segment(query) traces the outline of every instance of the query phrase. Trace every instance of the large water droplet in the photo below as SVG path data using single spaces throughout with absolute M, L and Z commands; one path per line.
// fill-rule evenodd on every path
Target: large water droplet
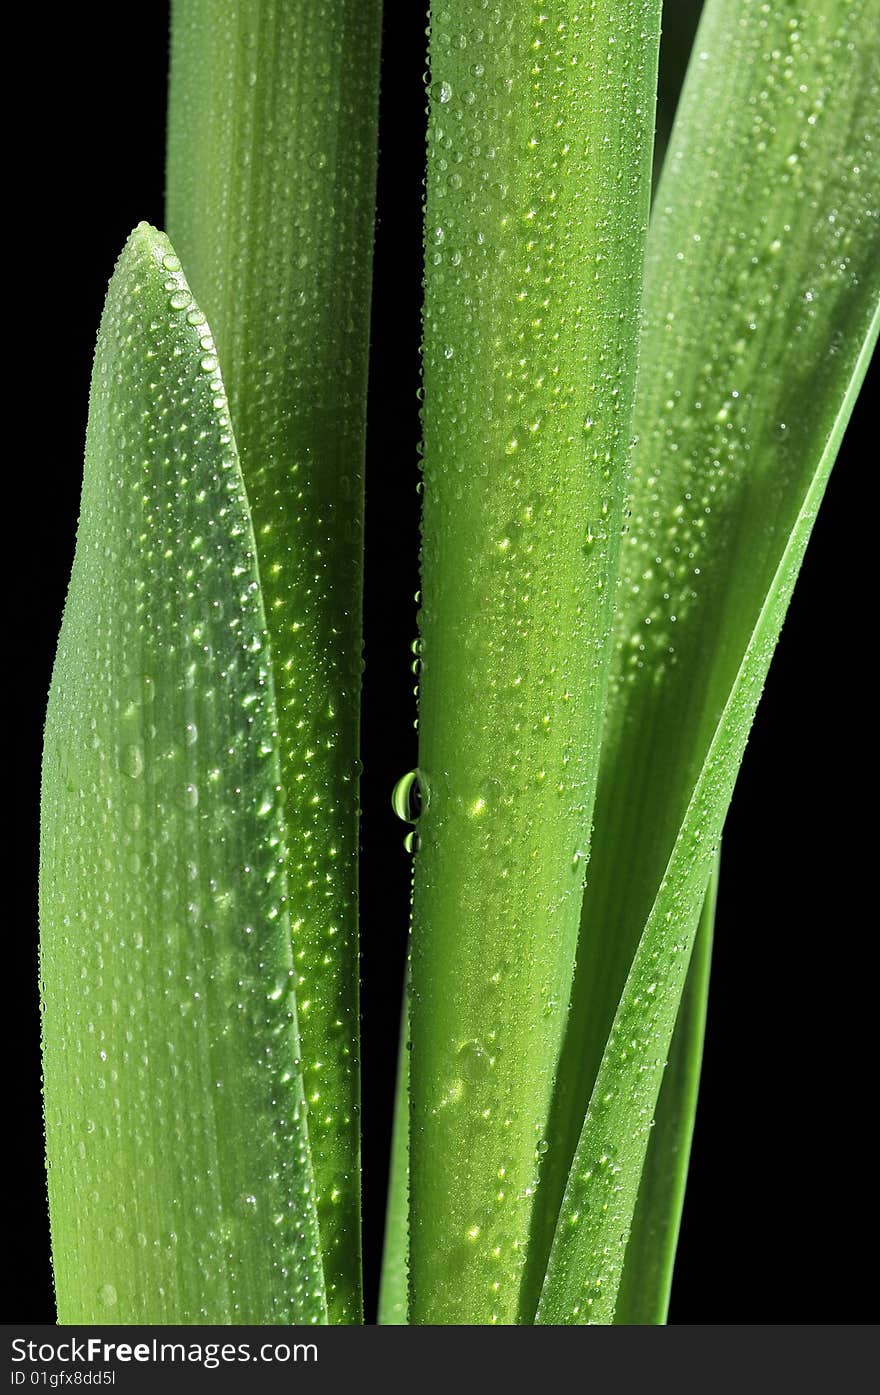
M 489 1071 L 492 1064 L 490 1056 L 480 1042 L 474 1040 L 465 1043 L 459 1051 L 460 1068 L 465 1075 L 471 1078 L 479 1078 L 485 1076 Z
M 144 770 L 144 749 L 138 744 L 134 743 L 123 747 L 121 754 L 121 770 L 132 779 L 140 778 Z
M 392 807 L 399 818 L 408 823 L 416 823 L 421 814 L 423 805 L 421 788 L 418 770 L 412 770 L 399 779 L 395 785 L 392 794 Z

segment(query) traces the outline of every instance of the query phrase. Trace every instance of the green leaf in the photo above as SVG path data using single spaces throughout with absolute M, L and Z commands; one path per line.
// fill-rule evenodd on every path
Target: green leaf
M 756 0 L 711 0 L 706 7 L 652 217 L 646 266 L 645 315 L 629 537 L 622 553 L 618 641 L 572 1010 L 553 1122 L 561 1159 L 571 1155 L 590 1099 L 556 1235 L 541 1307 L 541 1321 L 610 1321 L 648 1133 L 709 871 L 750 723 L 816 510 L 876 337 L 880 260 L 876 200 L 880 101 L 875 56 L 878 0 L 767 6 Z
M 615 1324 L 664 1324 L 667 1316 L 678 1236 L 683 1208 L 698 1095 L 707 1008 L 719 868 L 717 857 L 707 892 L 675 1026 L 640 1184 L 615 1311 Z
M 395 1097 L 390 1169 L 378 1311 L 379 1325 L 406 1325 L 408 1321 L 409 1176 L 409 1034 L 408 1005 L 405 997 L 402 1017 Z
M 61 1323 L 295 1323 L 323 1321 L 326 1314 L 298 1041 L 286 889 L 274 693 L 252 529 L 214 344 L 167 238 L 142 223 L 127 243 L 110 285 L 95 357 L 77 548 L 49 699 L 44 751 L 40 894 L 45 1105 L 53 1258 Z
M 482 13 L 466 0 L 437 0 L 432 9 L 424 337 L 424 485 L 419 761 L 422 804 L 415 875 L 412 956 L 410 1318 L 413 1323 L 510 1323 L 538 1300 L 523 1293 L 523 1263 L 549 1137 L 547 1115 L 570 991 L 598 756 L 635 377 L 643 247 L 648 205 L 660 4 L 519 6 Z
M 361 1321 L 357 871 L 364 434 L 376 164 L 380 0 L 318 0 L 309 4 L 262 0 L 174 0 L 168 150 L 168 227 L 192 283 L 217 335 L 255 527 L 273 649 L 290 858 L 288 874 L 304 1063 L 330 1318 L 334 1322 Z

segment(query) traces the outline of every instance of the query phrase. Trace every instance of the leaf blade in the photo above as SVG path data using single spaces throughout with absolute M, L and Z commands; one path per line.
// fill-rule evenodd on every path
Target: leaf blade
M 820 477 L 825 479 L 864 368 L 877 294 L 877 222 L 870 198 L 876 170 L 878 88 L 871 64 L 877 12 L 874 0 L 764 12 L 760 4 L 711 0 L 705 9 L 652 215 L 646 264 L 645 313 L 632 489 L 632 527 L 622 554 L 617 650 L 599 781 L 590 878 L 586 892 L 566 1056 L 581 1066 L 583 1087 L 574 1090 L 564 1076 L 555 1103 L 553 1128 L 565 1139 L 556 1163 L 573 1153 L 621 993 L 703 766 L 789 543 Z
M 571 980 L 608 663 L 611 581 L 616 573 L 635 372 L 642 257 L 649 191 L 660 6 L 633 1 L 613 8 L 558 6 L 555 21 L 526 7 L 488 19 L 463 0 L 445 0 L 433 5 L 424 354 L 424 484 L 419 756 L 424 793 L 415 868 L 411 970 L 410 1321 L 416 1323 L 519 1323 L 538 1300 L 523 1266 L 548 1139 L 546 1116 Z
M 167 238 L 143 224 L 131 236 L 111 281 L 95 358 L 77 549 L 50 694 L 44 751 L 40 891 L 45 1106 L 54 1269 L 60 1322 L 318 1322 L 325 1308 L 301 1072 L 283 868 L 274 702 L 253 536 L 224 391 L 205 318 L 196 307 Z
M 378 1325 L 408 1325 L 409 1181 L 409 1116 L 410 1106 L 409 1073 L 409 1027 L 407 998 L 405 993 L 402 1017 L 395 1094 L 389 1179 L 379 1296 Z
M 331 1320 L 361 1322 L 358 888 L 357 873 L 364 441 L 377 133 L 380 0 L 325 0 L 307 5 L 265 0 L 176 0 L 173 6 L 167 190 L 169 231 L 217 335 L 258 542 L 274 658 L 290 856 L 290 905 L 299 983 L 300 1021 Z
M 603 1057 L 567 1185 L 538 1312 L 539 1323 L 611 1322 L 649 1133 L 699 915 L 749 729 L 831 467 L 880 330 L 879 306 L 863 343 L 855 371 L 752 636 L 699 777 L 656 900 L 639 944 Z M 602 1214 L 585 1243 L 577 1233 L 584 1193 L 592 1188 L 606 1199 Z M 658 965 L 669 966 L 662 995 L 656 1000 Z M 604 1169 L 614 1155 L 619 1158 L 604 1176 L 596 1176 L 593 1160 L 598 1146 L 598 1163 Z M 622 1139 L 620 1145 L 602 1146 L 600 1134 Z M 619 1096 L 628 1095 L 623 1108 Z
M 615 1325 L 663 1325 L 667 1318 L 677 1242 L 683 1208 L 697 1103 L 707 1010 L 715 914 L 720 864 L 718 857 L 712 873 L 672 1039 L 669 1060 L 665 1068 L 655 1119 L 641 1180 L 614 1316 Z

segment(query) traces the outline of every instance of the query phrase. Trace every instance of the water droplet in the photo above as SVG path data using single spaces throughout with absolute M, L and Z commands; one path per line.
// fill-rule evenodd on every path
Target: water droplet
M 123 747 L 121 755 L 121 770 L 132 779 L 137 779 L 143 774 L 145 761 L 143 749 L 137 742 Z
M 117 1303 L 118 1299 L 117 1292 L 114 1286 L 110 1283 L 106 1283 L 99 1289 L 99 1297 L 103 1306 L 108 1307 L 114 1307 Z
M 421 784 L 418 770 L 412 770 L 399 779 L 395 785 L 392 794 L 392 807 L 399 818 L 408 823 L 415 823 L 421 815 L 423 805 Z
M 473 1040 L 464 1044 L 458 1051 L 462 1073 L 471 1078 L 479 1078 L 485 1076 L 491 1068 L 491 1058 L 480 1042 Z
M 126 702 L 136 708 L 147 705 L 152 703 L 155 697 L 155 681 L 149 674 L 139 673 L 132 673 L 125 678 L 123 685 L 123 693 Z

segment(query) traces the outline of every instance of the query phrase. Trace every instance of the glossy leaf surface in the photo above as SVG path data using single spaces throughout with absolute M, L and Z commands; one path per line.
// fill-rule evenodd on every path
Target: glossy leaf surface
M 213 338 L 166 237 L 143 224 L 130 237 L 110 284 L 95 357 L 77 549 L 52 681 L 44 748 L 40 895 L 45 1103 L 53 1259 L 61 1323 L 306 1323 L 323 1321 L 326 1314 L 296 1017 L 272 672 L 252 529 Z
M 331 1320 L 352 1323 L 361 1319 L 359 1051 L 357 877 L 364 437 L 376 164 L 380 0 L 239 0 L 173 0 L 168 150 L 168 228 L 217 336 L 254 523 L 273 649 L 289 848 L 288 875 L 304 1066 Z
M 769 7 L 758 0 L 711 0 L 705 10 L 652 216 L 646 265 L 645 314 L 629 531 L 622 553 L 617 642 L 571 1019 L 552 1126 L 570 1152 L 590 1102 L 541 1306 L 545 1321 L 610 1321 L 644 1152 L 683 979 L 721 826 L 761 687 L 819 502 L 875 340 L 880 264 L 876 194 L 880 104 L 873 53 L 880 14 L 876 0 Z
M 550 1137 L 547 1116 L 571 984 L 602 724 L 635 379 L 643 248 L 648 209 L 660 4 L 631 0 L 613 7 L 559 3 L 484 10 L 462 0 L 438 0 L 432 11 L 424 330 L 424 472 L 419 763 L 422 809 L 415 877 L 412 959 L 410 1318 L 413 1323 L 508 1323 L 522 1318 L 524 1263 Z

